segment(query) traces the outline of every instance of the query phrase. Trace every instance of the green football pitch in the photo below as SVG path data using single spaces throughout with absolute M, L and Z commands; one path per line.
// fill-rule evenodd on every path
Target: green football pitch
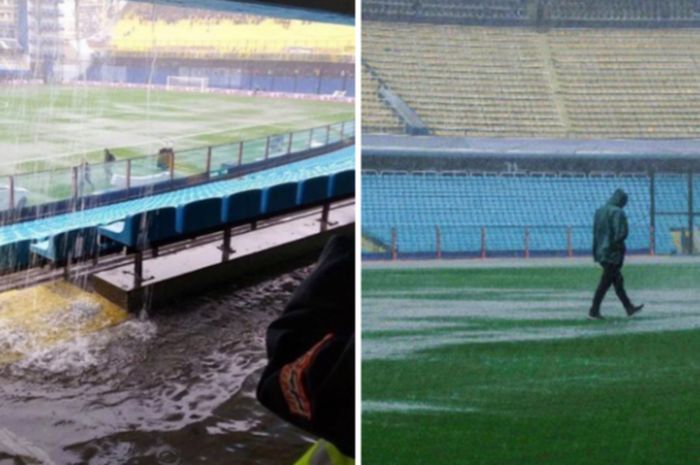
M 172 145 L 176 151 L 243 140 L 249 140 L 269 135 L 301 130 L 354 119 L 354 105 L 346 103 L 228 95 L 125 88 L 104 88 L 50 85 L 0 86 L 0 174 L 41 171 L 74 166 L 84 159 L 93 162 L 102 162 L 103 148 L 110 148 L 119 160 L 152 154 L 165 144 Z
M 628 320 L 611 289 L 603 306 L 604 322 L 584 319 L 600 272 L 593 265 L 503 268 L 366 268 L 363 272 L 363 352 L 362 375 L 363 417 L 363 463 L 367 465 L 454 464 L 524 465 L 683 464 L 696 463 L 700 447 L 700 296 L 700 265 L 693 263 L 627 265 L 623 271 L 632 300 L 647 305 L 639 316 Z

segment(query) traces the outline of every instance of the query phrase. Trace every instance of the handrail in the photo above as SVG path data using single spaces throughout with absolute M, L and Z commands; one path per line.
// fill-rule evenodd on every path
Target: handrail
M 285 157 L 352 140 L 355 135 L 355 120 L 349 120 L 302 130 L 268 135 L 259 138 L 193 148 L 180 151 L 166 150 L 159 153 L 102 163 L 88 164 L 52 170 L 22 173 L 0 177 L 0 225 L 5 220 L 15 220 L 23 216 L 22 212 L 28 208 L 39 210 L 43 207 L 63 202 L 72 202 L 74 210 L 86 199 L 94 196 L 114 193 L 125 190 L 153 187 L 166 182 L 175 182 L 181 179 L 204 176 L 205 180 L 215 179 L 229 174 L 232 170 L 276 158 Z M 30 198 L 33 193 L 37 196 L 44 195 L 45 201 Z M 98 175 L 102 181 L 101 190 L 96 187 Z M 32 192 L 32 182 L 31 176 L 37 189 Z M 49 190 L 56 191 L 56 195 L 48 194 Z
M 483 259 L 501 254 L 518 256 L 529 258 L 534 255 L 563 255 L 570 257 L 590 253 L 590 246 L 582 247 L 580 243 L 575 244 L 574 235 L 584 232 L 589 236 L 592 225 L 574 224 L 548 225 L 536 224 L 500 225 L 496 224 L 472 225 L 408 224 L 397 223 L 382 226 L 385 235 L 378 239 L 377 235 L 378 227 L 368 228 L 364 224 L 362 235 L 382 244 L 385 248 L 385 252 L 362 252 L 365 257 L 383 257 L 394 261 L 405 257 L 438 259 L 450 256 L 466 256 L 479 257 Z M 402 251 L 399 246 L 400 240 L 412 234 L 405 230 L 420 229 L 425 232 L 433 230 L 432 241 L 425 247 L 418 250 Z M 464 248 L 458 251 L 446 251 L 446 232 L 458 230 L 460 235 L 471 235 L 477 246 Z M 630 251 L 636 254 L 645 254 L 654 255 L 656 251 L 654 226 L 647 229 L 643 226 L 637 235 L 638 239 L 647 236 L 648 243 L 642 244 L 637 241 Z M 519 245 L 517 239 L 510 238 L 508 244 L 512 248 L 504 248 L 502 239 L 497 240 L 498 245 L 494 247 L 493 232 L 511 231 L 520 235 Z M 557 237 L 560 245 L 556 247 L 533 247 L 534 239 L 544 233 L 551 237 Z

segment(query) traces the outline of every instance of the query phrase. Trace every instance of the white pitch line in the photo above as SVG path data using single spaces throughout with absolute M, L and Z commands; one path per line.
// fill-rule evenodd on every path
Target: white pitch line
M 366 298 L 363 303 L 363 329 L 366 333 L 381 332 L 382 337 L 367 337 L 363 339 L 363 359 L 401 359 L 414 357 L 417 352 L 450 345 L 555 340 L 700 329 L 700 309 L 697 304 L 700 299 L 700 290 L 652 290 L 631 292 L 635 301 L 647 303 L 639 317 L 631 319 L 624 318 L 624 312 L 611 291 L 602 310 L 610 319 L 599 322 L 585 321 L 591 295 L 580 292 L 563 293 L 557 301 L 483 301 L 473 300 L 451 301 L 423 299 L 383 299 Z M 489 329 L 477 325 L 490 322 L 514 322 L 513 327 Z M 540 321 L 554 322 L 562 319 L 561 324 L 535 325 Z M 525 320 L 533 323 L 519 327 L 516 322 Z M 471 330 L 464 327 L 472 322 L 476 325 Z M 507 296 L 509 291 L 504 290 L 502 295 Z M 406 335 L 407 330 L 415 334 Z
M 458 407 L 439 405 L 423 402 L 384 401 L 363 400 L 362 405 L 363 413 L 387 413 L 385 412 L 400 413 L 431 412 L 446 413 L 472 413 L 479 410 L 471 407 Z

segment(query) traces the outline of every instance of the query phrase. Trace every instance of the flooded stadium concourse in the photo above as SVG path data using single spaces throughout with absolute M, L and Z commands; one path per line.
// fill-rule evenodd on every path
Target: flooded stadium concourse
M 154 209 L 172 210 L 201 201 L 294 187 L 294 199 L 273 212 L 274 201 L 265 197 L 258 216 L 249 216 L 263 230 L 304 221 L 324 227 L 320 200 L 305 201 L 301 188 L 308 179 L 324 180 L 323 205 L 330 204 L 331 220 L 354 206 L 349 184 L 354 166 L 354 18 L 346 7 L 313 8 L 315 2 L 56 0 L 14 0 L 0 2 L 0 391 L 0 464 L 293 464 L 314 439 L 265 410 L 255 398 L 256 385 L 266 361 L 264 332 L 311 270 L 310 257 L 279 264 L 256 280 L 229 283 L 179 300 L 151 313 L 130 314 L 93 290 L 90 275 L 133 263 L 133 254 L 124 255 L 94 237 L 95 227 Z M 167 239 L 160 249 L 161 258 L 175 256 L 182 247 L 220 248 L 221 225 L 192 238 Z M 230 219 L 234 235 L 249 234 L 248 226 Z M 222 248 L 226 260 L 237 251 Z M 146 249 L 146 262 L 156 258 Z

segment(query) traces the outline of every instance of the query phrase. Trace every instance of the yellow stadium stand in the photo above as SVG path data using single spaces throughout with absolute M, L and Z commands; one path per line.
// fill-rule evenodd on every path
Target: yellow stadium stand
M 552 28 L 448 26 L 408 23 L 365 21 L 363 25 L 363 58 L 386 84 L 414 109 L 435 135 L 498 137 L 611 138 L 700 138 L 700 30 L 688 28 L 677 29 L 640 29 Z M 363 96 L 373 100 L 363 113 L 363 124 L 374 126 L 377 120 L 386 118 L 386 112 L 363 89 Z
M 149 17 L 142 8 L 126 10 L 112 31 L 111 48 L 113 52 L 149 54 L 156 53 L 172 56 L 185 55 L 190 58 L 222 58 L 227 57 L 293 59 L 304 60 L 312 57 L 325 56 L 348 59 L 354 56 L 354 27 L 331 24 L 257 17 L 246 15 L 199 13 L 195 10 L 185 9 L 189 16 L 182 13 L 176 16 L 161 14 L 158 9 Z

